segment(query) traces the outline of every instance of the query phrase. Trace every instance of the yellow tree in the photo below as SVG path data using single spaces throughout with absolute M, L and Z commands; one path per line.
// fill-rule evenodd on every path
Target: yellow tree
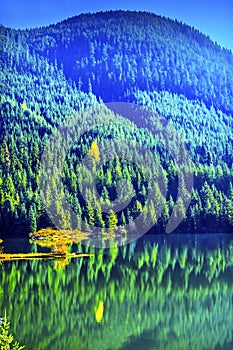
M 89 155 L 92 156 L 96 163 L 97 162 L 100 160 L 100 153 L 99 148 L 96 142 L 94 140 L 91 145 L 91 147 L 89 151 Z

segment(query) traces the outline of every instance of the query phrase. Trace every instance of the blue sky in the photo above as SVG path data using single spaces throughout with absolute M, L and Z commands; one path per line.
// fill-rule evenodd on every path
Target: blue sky
M 233 51 L 233 0 L 120 0 L 116 1 L 98 0 L 39 0 L 7 0 L 0 2 L 0 24 L 10 27 L 19 28 L 33 27 L 51 24 L 76 15 L 81 13 L 120 9 L 140 10 L 153 12 L 157 14 L 176 19 L 193 26 L 208 35 L 222 46 L 229 48 Z

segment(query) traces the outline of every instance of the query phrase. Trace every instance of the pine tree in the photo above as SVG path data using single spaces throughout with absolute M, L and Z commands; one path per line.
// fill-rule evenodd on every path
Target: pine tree
M 7 322 L 6 313 L 4 318 L 3 321 L 1 319 L 0 326 L 0 332 L 1 330 L 0 337 L 0 350 L 22 350 L 26 347 L 24 346 L 19 346 L 21 345 L 17 342 L 15 341 L 14 343 L 14 338 L 12 334 L 9 333 L 10 323 L 11 322 Z
M 108 217 L 108 225 L 110 230 L 116 229 L 117 227 L 118 219 L 116 213 L 112 210 L 111 210 Z

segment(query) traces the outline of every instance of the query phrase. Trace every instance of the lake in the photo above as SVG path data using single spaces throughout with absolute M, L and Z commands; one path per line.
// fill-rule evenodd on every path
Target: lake
M 145 236 L 129 245 L 107 249 L 95 249 L 81 243 L 75 244 L 70 249 L 80 252 L 94 253 L 94 256 L 73 259 L 67 262 L 63 259 L 49 260 L 15 261 L 5 262 L 0 265 L 0 318 L 6 309 L 11 325 L 11 331 L 16 339 L 28 349 L 35 350 L 117 350 L 190 350 L 233 349 L 233 235 L 209 235 L 191 236 L 187 235 Z M 4 252 L 12 252 L 46 251 L 46 248 L 37 248 L 27 240 L 6 240 L 4 244 Z

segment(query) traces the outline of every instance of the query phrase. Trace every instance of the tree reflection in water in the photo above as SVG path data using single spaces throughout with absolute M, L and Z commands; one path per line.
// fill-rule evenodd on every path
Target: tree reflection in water
M 91 349 L 160 349 L 174 350 L 183 349 L 225 349 L 227 345 L 232 347 L 233 306 L 232 302 L 233 292 L 233 247 L 231 242 L 210 247 L 203 245 L 189 245 L 176 242 L 142 239 L 126 246 L 107 249 L 95 249 L 79 243 L 71 245 L 68 249 L 95 254 L 88 259 L 82 258 L 73 260 L 63 269 L 54 270 L 53 261 L 24 261 L 6 262 L 0 271 L 0 310 L 6 309 L 12 322 L 12 330 L 20 342 L 25 344 L 27 348 L 38 350 Z

